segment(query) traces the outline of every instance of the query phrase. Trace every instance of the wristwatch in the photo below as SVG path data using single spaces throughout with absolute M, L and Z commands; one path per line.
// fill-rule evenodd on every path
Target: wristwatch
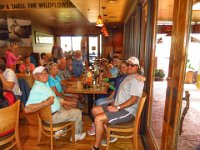
M 118 105 L 117 108 L 119 111 L 121 107 Z

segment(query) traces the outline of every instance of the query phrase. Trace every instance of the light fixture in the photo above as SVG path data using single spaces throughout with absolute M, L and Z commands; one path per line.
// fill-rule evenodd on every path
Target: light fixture
M 104 24 L 102 27 L 101 31 L 104 35 L 104 36 L 108 37 L 109 36 L 105 23 Z M 104 17 L 103 20 L 104 22 L 104 20 L 107 15 L 105 14 L 102 16 Z M 102 8 L 104 11 L 106 7 L 102 7 Z
M 102 33 L 104 33 L 106 29 L 105 25 L 104 25 L 101 30 Z
M 107 31 L 105 34 L 105 37 L 108 37 L 109 35 Z
M 104 33 L 105 31 L 106 29 L 107 31 L 105 24 L 102 26 L 101 32 Z M 104 22 L 104 18 L 108 15 L 103 15 L 103 20 Z M 102 7 L 102 9 L 105 9 L 105 7 Z
M 100 14 L 100 0 L 99 1 L 99 15 L 97 19 L 96 26 L 98 27 L 102 27 L 104 25 L 103 20 Z

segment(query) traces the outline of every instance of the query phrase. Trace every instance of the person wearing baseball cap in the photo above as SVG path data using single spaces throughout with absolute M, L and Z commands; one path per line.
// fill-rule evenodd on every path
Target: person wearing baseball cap
M 138 58 L 134 57 L 130 57 L 127 61 L 127 65 L 129 66 L 129 64 L 133 66 L 136 65 L 139 67 L 140 67 Z
M 127 122 L 135 118 L 136 113 L 138 104 L 138 102 L 143 93 L 144 81 L 140 80 L 139 80 L 134 76 L 138 74 L 138 70 L 140 66 L 139 61 L 137 57 L 130 57 L 126 62 L 127 70 L 127 74 L 128 74 L 120 84 L 113 104 L 104 105 L 100 106 L 93 107 L 92 112 L 95 117 L 94 119 L 96 131 L 95 136 L 96 136 L 94 145 L 91 150 L 98 150 L 100 149 L 100 145 L 104 146 L 108 145 L 107 144 L 105 139 L 102 140 L 102 137 L 105 130 L 104 129 L 105 125 L 108 123 L 112 125 L 115 125 L 121 123 Z M 114 142 L 118 139 L 116 138 L 110 138 L 110 142 Z
M 86 133 L 84 132 L 82 132 L 82 112 L 78 109 L 74 109 L 72 108 L 68 110 L 61 106 L 59 101 L 57 97 L 53 91 L 49 86 L 48 81 L 48 76 L 46 68 L 42 66 L 39 66 L 34 69 L 32 73 L 35 79 L 35 81 L 31 90 L 30 93 L 27 103 L 26 102 L 25 112 L 28 113 L 36 112 L 46 106 L 51 105 L 52 116 L 53 124 L 56 124 L 64 122 L 73 121 L 75 122 L 75 141 L 84 139 L 86 135 Z

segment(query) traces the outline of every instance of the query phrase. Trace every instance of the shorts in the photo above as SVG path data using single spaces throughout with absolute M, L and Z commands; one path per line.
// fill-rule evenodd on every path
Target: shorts
M 103 108 L 104 112 L 106 115 L 108 119 L 108 121 L 111 125 L 115 126 L 114 125 L 121 123 L 124 123 L 129 121 L 133 119 L 134 118 L 136 117 L 129 112 L 125 110 L 124 109 L 116 112 L 108 112 L 107 108 L 107 104 L 104 105 L 102 105 L 102 110 Z

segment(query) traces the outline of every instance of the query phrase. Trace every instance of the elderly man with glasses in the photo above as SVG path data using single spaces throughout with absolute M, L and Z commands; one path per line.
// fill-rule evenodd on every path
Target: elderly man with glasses
M 104 126 L 105 128 L 107 123 L 114 125 L 121 123 L 127 122 L 135 117 L 137 109 L 139 99 L 142 95 L 144 84 L 144 82 L 137 79 L 135 75 L 138 73 L 139 66 L 139 62 L 138 58 L 134 57 L 130 57 L 126 62 L 126 66 L 128 67 L 127 71 L 127 75 L 120 85 L 115 99 L 113 105 L 106 105 L 98 106 L 94 107 L 92 111 L 94 118 L 96 134 L 95 137 L 95 143 L 93 147 L 92 146 L 92 150 L 99 150 L 100 148 L 100 144 L 104 146 L 106 146 L 106 140 L 102 140 L 103 135 L 104 131 Z M 111 137 L 110 142 L 114 142 L 118 139 L 116 138 L 112 138 Z
M 75 141 L 84 139 L 86 135 L 86 134 L 84 131 L 82 134 L 82 112 L 78 109 L 73 109 L 67 110 L 61 106 L 57 97 L 53 91 L 49 86 L 48 82 L 48 75 L 46 70 L 45 67 L 41 66 L 34 68 L 33 74 L 35 79 L 35 80 L 34 84 L 30 92 L 30 94 L 28 100 L 26 104 L 25 111 L 28 113 L 36 112 L 46 106 L 51 105 L 51 107 L 53 123 L 56 124 L 69 121 L 75 121 Z

